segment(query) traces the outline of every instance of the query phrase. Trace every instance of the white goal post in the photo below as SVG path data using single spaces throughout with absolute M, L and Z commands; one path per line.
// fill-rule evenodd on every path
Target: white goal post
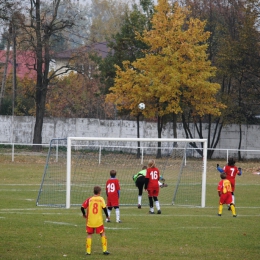
M 117 146 L 121 148 L 117 151 L 115 144 L 124 142 L 126 146 L 130 143 L 131 145 L 131 149 L 135 151 L 140 148 L 140 163 L 138 167 L 144 163 L 144 153 L 148 154 L 151 149 L 149 143 L 161 144 L 160 149 L 168 149 L 167 144 L 171 146 L 171 151 L 166 157 L 170 158 L 175 151 L 174 144 L 184 144 L 183 147 L 185 147 L 189 144 L 200 144 L 200 147 L 195 146 L 190 148 L 191 153 L 196 153 L 194 157 L 198 157 L 197 163 L 198 167 L 191 166 L 194 168 L 187 175 L 192 175 L 192 171 L 198 170 L 202 172 L 199 173 L 201 180 L 199 184 L 201 190 L 200 199 L 201 197 L 200 206 L 205 208 L 206 194 L 206 180 L 207 158 L 207 139 L 177 139 L 163 138 L 165 139 L 157 138 L 114 138 L 92 137 L 67 137 L 67 167 L 66 174 L 66 203 L 65 208 L 71 208 L 72 169 L 72 152 L 78 150 L 82 149 L 82 147 L 89 147 L 93 145 L 100 146 L 100 149 L 97 151 L 99 163 L 100 163 L 102 152 L 102 148 L 100 142 L 111 148 L 114 152 L 118 154 L 122 154 L 122 146 Z M 180 168 L 179 175 L 177 181 L 176 188 L 174 194 L 176 194 L 179 186 L 180 190 L 183 168 L 184 168 L 189 164 L 189 160 L 187 163 L 187 154 L 186 149 L 182 160 L 186 164 Z M 162 167 L 166 167 L 165 164 L 169 168 L 170 163 L 165 161 Z M 87 171 L 89 167 L 81 165 Z M 151 145 L 154 150 L 159 148 Z M 154 159 L 155 154 L 151 152 L 151 157 L 152 155 Z M 77 163 L 77 167 L 80 167 L 81 163 Z M 118 174 L 119 181 L 120 179 L 120 171 Z M 126 158 L 127 162 L 131 159 Z M 120 161 L 123 165 L 127 164 Z M 77 145 L 73 144 L 77 141 Z M 193 190 L 192 186 L 189 190 Z M 173 198 L 172 204 L 174 204 L 174 200 Z M 145 158 L 146 162 L 148 157 Z M 110 171 L 110 168 L 106 169 Z M 135 147 L 132 145 L 135 144 Z M 147 149 L 142 148 L 146 147 Z M 199 150 L 199 153 L 196 152 Z M 190 184 L 187 185 L 191 186 Z

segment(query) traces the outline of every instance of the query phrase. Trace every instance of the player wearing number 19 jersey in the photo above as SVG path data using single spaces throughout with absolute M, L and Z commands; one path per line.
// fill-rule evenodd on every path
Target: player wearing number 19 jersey
M 107 203 L 108 213 L 109 217 L 110 217 L 113 206 L 114 207 L 116 215 L 116 221 L 117 223 L 121 223 L 120 216 L 119 204 L 120 190 L 120 185 L 119 181 L 116 177 L 116 172 L 115 170 L 111 170 L 110 173 L 110 179 L 107 180 L 106 185 Z M 110 219 L 106 219 L 106 222 L 110 222 Z
M 155 202 L 155 205 L 157 209 L 157 214 L 161 214 L 160 205 L 158 200 L 159 190 L 159 186 L 158 182 L 160 178 L 160 174 L 159 170 L 155 165 L 155 161 L 152 159 L 151 158 L 148 162 L 148 167 L 146 172 L 145 183 L 145 190 L 149 191 L 148 192 L 148 196 L 150 208 L 149 214 L 154 214 L 153 202 Z

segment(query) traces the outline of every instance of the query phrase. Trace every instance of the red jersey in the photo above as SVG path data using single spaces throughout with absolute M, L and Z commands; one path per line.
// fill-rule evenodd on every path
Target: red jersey
M 154 167 L 155 168 L 147 168 L 146 172 L 146 176 L 145 178 L 149 179 L 147 187 L 147 190 L 155 189 L 159 189 L 159 185 L 158 182 L 160 178 L 160 173 L 158 168 Z
M 235 179 L 236 175 L 240 173 L 237 167 L 235 166 L 231 166 L 227 165 L 223 167 L 223 170 L 226 174 L 226 178 L 230 181 L 232 188 L 233 193 L 235 189 Z
M 115 178 L 111 178 L 106 182 L 106 186 L 107 202 L 107 207 L 110 207 L 119 206 L 119 202 L 120 186 L 119 180 Z
M 102 214 L 103 208 L 106 208 L 106 205 L 104 200 L 103 197 L 96 195 L 93 196 L 87 199 L 83 202 L 82 207 L 85 209 L 87 209 L 86 219 L 87 223 L 87 227 L 95 228 L 103 225 L 103 216 Z

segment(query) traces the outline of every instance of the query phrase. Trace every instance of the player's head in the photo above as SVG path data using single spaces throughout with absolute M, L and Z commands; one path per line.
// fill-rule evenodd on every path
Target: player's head
M 110 175 L 113 179 L 116 175 L 116 171 L 115 170 L 111 170 L 110 173 Z
M 142 170 L 147 169 L 147 166 L 144 166 L 143 165 Z
M 101 193 L 101 187 L 99 186 L 95 186 L 94 189 L 94 194 L 97 195 Z
M 150 159 L 148 162 L 148 167 L 151 168 L 155 167 L 155 160 L 154 159 Z
M 220 174 L 221 179 L 226 179 L 226 172 L 225 174 L 224 172 Z
M 228 161 L 228 165 L 230 166 L 234 166 L 236 162 L 235 161 L 233 158 L 229 158 Z

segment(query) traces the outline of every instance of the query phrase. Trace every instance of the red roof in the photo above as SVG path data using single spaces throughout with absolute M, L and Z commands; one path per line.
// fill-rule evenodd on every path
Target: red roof
M 30 78 L 36 78 L 36 72 L 34 69 L 36 61 L 34 52 L 28 51 L 17 51 L 16 58 L 16 67 L 17 77 L 22 79 L 26 76 Z M 97 43 L 93 44 L 90 46 L 85 46 L 84 49 L 85 52 L 95 51 L 96 52 L 103 58 L 107 56 L 108 52 L 108 48 L 106 42 L 101 42 L 103 43 Z M 82 49 L 80 50 L 68 50 L 57 53 L 52 56 L 55 58 L 64 59 L 68 59 L 72 57 L 76 53 L 80 51 L 82 51 Z M 1 72 L 3 72 L 6 61 L 6 57 L 7 51 L 5 50 L 0 50 L 0 68 Z M 7 77 L 13 70 L 13 51 L 10 51 L 8 62 Z
M 30 78 L 35 78 L 36 76 L 36 72 L 34 69 L 35 60 L 33 52 L 26 51 L 20 52 L 22 51 L 17 51 L 16 58 L 16 69 L 17 77 L 19 78 L 23 78 L 26 76 Z M 4 67 L 6 62 L 6 57 L 7 51 L 5 50 L 0 50 L 0 60 L 1 68 L 0 66 L 1 71 L 4 71 Z M 13 70 L 13 51 L 10 51 L 9 55 L 7 73 L 7 77 Z

